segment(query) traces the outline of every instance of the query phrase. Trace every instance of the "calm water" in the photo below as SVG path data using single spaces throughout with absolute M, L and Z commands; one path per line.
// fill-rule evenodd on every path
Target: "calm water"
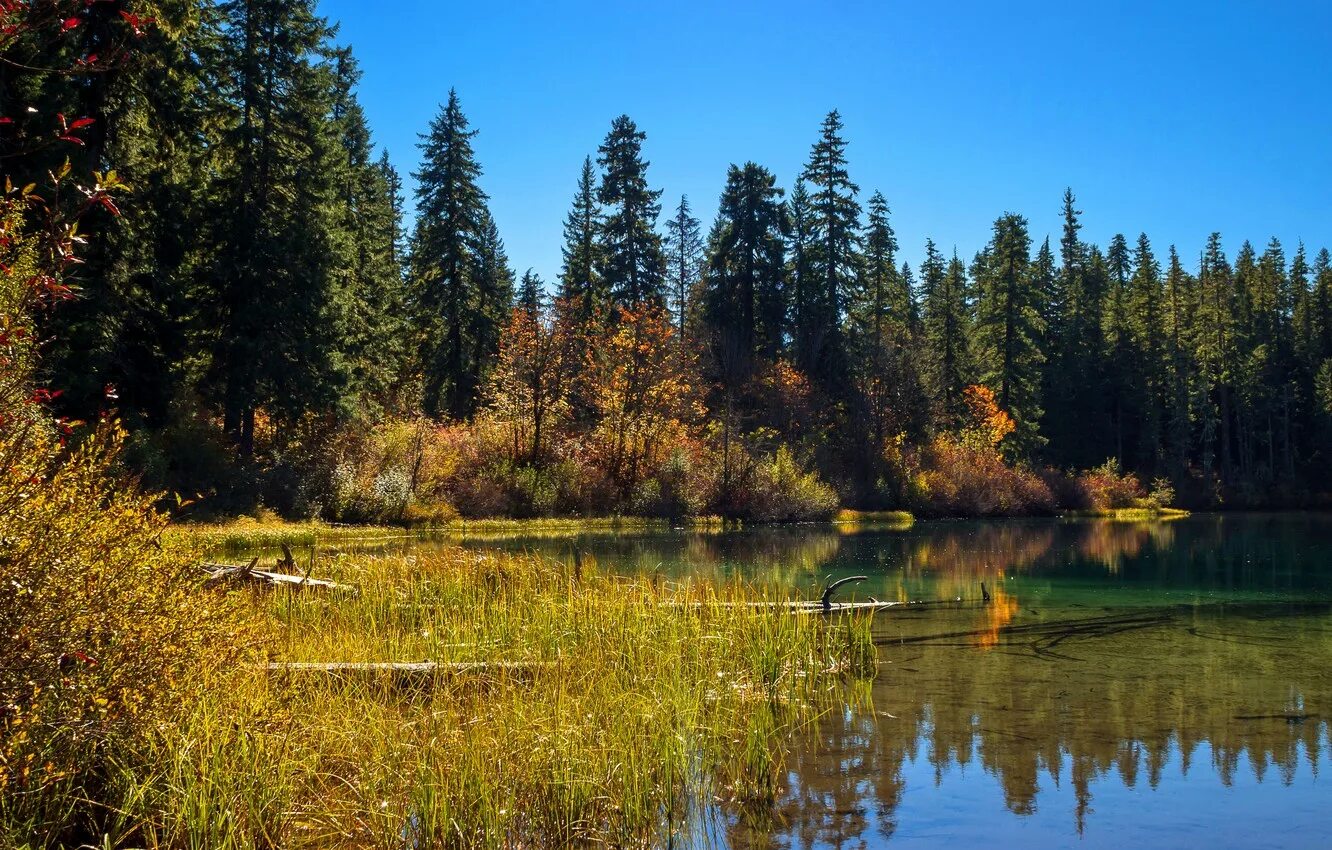
M 1332 672 L 1332 516 L 1202 516 L 1155 524 L 1072 521 L 921 523 L 906 531 L 773 530 L 716 534 L 658 534 L 464 544 L 529 549 L 566 557 L 574 546 L 607 569 L 749 577 L 796 587 L 815 597 L 828 576 L 869 575 L 853 596 L 952 603 L 891 610 L 876 619 L 883 664 L 864 705 L 827 717 L 790 752 L 788 784 L 772 817 L 751 823 L 731 816 L 716 828 L 715 843 L 736 848 L 1087 847 L 1332 848 Z M 992 598 L 982 603 L 982 581 Z

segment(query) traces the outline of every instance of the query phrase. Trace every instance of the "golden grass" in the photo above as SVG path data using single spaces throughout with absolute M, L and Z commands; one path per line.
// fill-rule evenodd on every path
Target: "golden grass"
M 732 584 L 671 584 L 603 576 L 587 558 L 578 566 L 531 557 L 453 549 L 424 556 L 344 557 L 319 561 L 316 574 L 359 587 L 355 597 L 280 592 L 252 597 L 268 625 L 263 657 L 227 682 L 201 681 L 198 706 L 179 726 L 163 729 L 113 775 L 109 800 L 123 840 L 144 847 L 554 847 L 577 843 L 640 846 L 688 843 L 683 815 L 714 805 L 762 807 L 772 800 L 781 779 L 782 742 L 793 730 L 844 698 L 841 680 L 873 673 L 876 658 L 866 619 L 834 620 L 728 607 L 724 603 L 776 597 L 775 591 Z M 389 675 L 347 676 L 269 672 L 260 662 L 269 659 L 303 661 L 521 661 L 541 664 L 530 671 L 493 670 L 404 682 Z

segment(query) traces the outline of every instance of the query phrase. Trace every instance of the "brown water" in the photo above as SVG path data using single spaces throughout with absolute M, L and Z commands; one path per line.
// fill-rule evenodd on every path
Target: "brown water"
M 815 529 L 705 534 L 659 534 L 465 543 L 596 557 L 605 569 L 743 576 L 798 588 L 813 597 L 829 576 L 869 575 L 854 596 L 936 603 L 892 610 L 877 617 L 881 662 L 879 677 L 854 706 L 831 714 L 791 746 L 786 785 L 773 812 L 757 817 L 726 813 L 706 828 L 708 843 L 736 848 L 1083 847 L 1332 848 L 1332 738 L 1332 518 L 1308 515 L 1199 517 L 1164 523 L 1077 521 L 921 523 L 908 530 L 847 534 Z

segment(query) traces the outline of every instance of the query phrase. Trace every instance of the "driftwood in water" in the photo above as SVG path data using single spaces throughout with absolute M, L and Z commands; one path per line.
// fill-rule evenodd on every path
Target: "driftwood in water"
M 904 605 L 920 604 L 919 603 L 885 602 L 873 599 L 865 602 L 836 603 L 831 601 L 834 593 L 842 586 L 849 583 L 865 581 L 867 576 L 852 576 L 828 583 L 823 591 L 819 600 L 772 601 L 665 603 L 674 606 L 736 608 L 774 610 L 798 614 L 824 614 L 866 611 L 874 612 Z
M 204 583 L 211 584 L 224 582 L 237 583 L 250 583 L 274 587 L 285 586 L 297 590 L 304 589 L 356 593 L 356 588 L 326 579 L 310 578 L 309 571 L 304 575 L 297 575 L 289 573 L 257 569 L 258 560 L 257 556 L 245 565 L 233 565 L 206 563 L 199 565 L 209 576 Z M 288 548 L 284 545 L 284 559 L 278 562 L 278 566 L 294 567 L 295 563 Z

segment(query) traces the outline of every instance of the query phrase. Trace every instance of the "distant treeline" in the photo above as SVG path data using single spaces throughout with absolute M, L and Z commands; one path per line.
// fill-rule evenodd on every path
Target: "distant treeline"
M 570 163 L 571 200 L 559 281 L 516 275 L 488 206 L 470 127 L 454 91 L 421 138 L 414 228 L 405 232 L 402 180 L 375 146 L 357 97 L 358 65 L 310 0 L 164 0 L 135 6 L 145 20 L 138 53 L 113 71 L 76 78 L 28 72 L 95 54 L 109 27 L 123 23 L 121 3 L 94 3 L 59 41 L 8 46 L 0 77 L 2 167 L 15 185 L 41 183 L 68 158 L 76 174 L 113 169 L 135 189 L 120 200 L 123 215 L 89 214 L 77 297 L 46 315 L 45 379 L 65 413 L 88 418 L 113 401 L 138 435 L 138 456 L 152 481 L 186 490 L 241 489 L 235 478 L 338 443 L 332 436 L 408 421 L 490 422 L 513 480 L 559 466 L 589 433 L 612 490 L 598 506 L 631 506 L 643 482 L 702 445 L 724 465 L 719 488 L 744 488 L 745 464 L 731 481 L 732 452 L 815 469 L 846 505 L 906 505 L 930 467 L 911 451 L 976 426 L 975 385 L 1012 420 L 999 438 L 1009 464 L 1081 470 L 1114 459 L 1143 480 L 1166 478 L 1191 503 L 1293 503 L 1310 500 L 1332 472 L 1332 263 L 1326 250 L 1243 243 L 1228 256 L 1220 234 L 1181 253 L 1115 234 L 1103 248 L 1083 240 L 1074 193 L 1064 193 L 1062 233 L 1034 241 L 1025 217 L 1008 211 L 996 219 L 989 244 L 966 259 L 929 241 L 916 268 L 900 260 L 887 198 L 853 182 L 841 116 L 829 112 L 789 192 L 759 163 L 732 165 L 706 233 L 684 197 L 664 212 L 642 151 L 646 134 L 622 115 L 583 164 Z M 49 145 L 34 145 L 53 115 L 92 120 Z M 199 436 L 227 449 L 205 457 Z

